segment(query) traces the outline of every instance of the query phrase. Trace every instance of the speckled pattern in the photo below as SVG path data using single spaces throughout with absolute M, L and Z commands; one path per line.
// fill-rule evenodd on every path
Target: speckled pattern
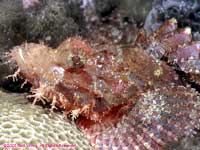
M 133 47 L 125 49 L 120 53 L 117 51 L 98 51 L 85 41 L 79 38 L 70 38 L 65 41 L 57 48 L 53 49 L 42 44 L 27 43 L 14 48 L 10 55 L 17 62 L 18 70 L 11 76 L 15 81 L 17 76 L 24 78 L 33 85 L 29 98 L 34 98 L 34 102 L 38 101 L 51 103 L 51 110 L 58 108 L 64 110 L 64 115 L 69 115 L 83 131 L 91 144 L 95 150 L 163 150 L 166 144 L 170 142 L 176 141 L 185 136 L 193 136 L 200 127 L 200 95 L 196 90 L 191 88 L 189 83 L 183 83 L 178 75 L 174 70 L 158 57 L 175 51 L 182 46 L 192 43 L 191 28 L 177 29 L 177 21 L 173 18 L 163 24 L 151 37 L 147 37 L 142 31 L 136 40 L 137 44 Z M 191 53 L 185 56 L 188 58 L 194 54 L 191 48 Z M 199 48 L 198 44 L 194 52 L 199 53 Z M 160 52 L 163 47 L 164 53 Z M 146 48 L 149 54 L 146 53 Z M 153 42 L 157 43 L 152 45 Z M 198 70 L 197 74 L 199 78 Z
M 55 113 L 51 113 L 48 111 L 40 107 L 41 106 L 31 105 L 25 98 L 24 100 L 23 95 L 13 94 L 9 93 L 9 94 L 3 93 L 5 92 L 0 91 L 0 145 L 5 143 L 28 144 L 74 144 L 77 146 L 71 149 L 86 150 L 92 149 L 91 148 L 88 142 L 84 137 L 82 133 L 74 126 L 63 119 L 63 115 Z M 65 148 L 68 150 L 71 148 Z M 55 149 L 60 149 L 56 147 Z
M 85 134 L 95 148 L 95 150 L 163 150 L 166 143 L 174 141 L 178 141 L 180 137 L 188 136 L 189 137 L 196 134 L 194 129 L 199 129 L 200 125 L 200 118 L 199 114 L 200 110 L 200 98 L 194 90 L 183 87 L 171 87 L 169 88 L 165 87 L 163 88 L 157 89 L 154 91 L 150 91 L 144 94 L 135 106 L 128 115 L 123 117 L 121 121 L 116 126 L 104 127 L 100 126 L 96 126 L 92 129 L 86 130 Z

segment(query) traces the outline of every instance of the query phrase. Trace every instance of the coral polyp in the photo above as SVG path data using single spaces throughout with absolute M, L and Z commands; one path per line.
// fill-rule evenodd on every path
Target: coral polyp
M 175 57 L 177 64 L 181 67 L 179 56 L 185 55 L 186 51 L 182 50 L 183 47 L 190 44 L 192 39 L 191 32 L 189 28 L 177 30 L 177 23 L 174 18 L 165 22 L 164 25 L 149 37 L 142 33 L 138 38 L 133 46 L 123 47 L 112 44 L 108 45 L 101 45 L 84 40 L 76 37 L 67 39 L 56 48 L 54 49 L 42 44 L 26 43 L 13 49 L 10 54 L 13 60 L 16 61 L 19 71 L 18 76 L 22 77 L 32 84 L 32 91 L 33 95 L 29 96 L 34 98 L 34 103 L 38 101 L 51 102 L 51 110 L 58 109 L 63 111 L 65 115 L 69 116 L 84 132 L 95 149 L 155 149 L 163 149 L 166 143 L 175 140 L 182 136 L 192 135 L 195 134 L 195 129 L 199 128 L 200 120 L 199 94 L 188 87 L 184 87 L 182 82 L 175 70 L 160 58 L 165 56 L 170 58 Z M 196 55 L 193 51 L 187 54 L 187 57 Z M 196 49 L 199 49 L 197 44 Z M 192 48 L 185 48 L 191 50 Z

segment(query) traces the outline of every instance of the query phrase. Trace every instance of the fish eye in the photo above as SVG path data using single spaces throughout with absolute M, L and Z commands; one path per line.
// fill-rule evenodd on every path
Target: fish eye
M 72 62 L 75 64 L 77 64 L 81 62 L 81 58 L 77 55 L 73 56 L 72 57 Z
M 81 56 L 76 55 L 74 57 L 73 55 L 71 59 L 73 63 L 73 67 L 76 68 L 82 68 L 84 64 L 83 63 L 80 57 Z

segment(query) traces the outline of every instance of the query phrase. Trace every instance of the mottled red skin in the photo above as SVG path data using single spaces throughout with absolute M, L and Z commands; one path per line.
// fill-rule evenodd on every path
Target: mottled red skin
M 123 50 L 119 53 L 115 50 L 99 50 L 90 46 L 89 43 L 78 38 L 71 38 L 61 43 L 57 49 L 52 49 L 46 46 L 38 44 L 26 44 L 16 48 L 11 53 L 11 55 L 16 62 L 20 70 L 19 74 L 33 85 L 33 92 L 35 88 L 36 90 L 35 94 L 43 90 L 42 97 L 52 103 L 52 110 L 56 107 L 62 109 L 66 115 L 72 115 L 73 120 L 77 118 L 83 120 L 83 124 L 78 123 L 80 127 L 87 128 L 97 123 L 112 123 L 114 124 L 120 120 L 120 118 L 130 110 L 142 92 L 167 84 L 171 82 L 178 84 L 179 81 L 175 72 L 168 67 L 165 63 L 157 62 L 142 49 L 138 48 L 128 48 Z M 36 100 L 41 99 L 35 96 Z M 118 117 L 113 118 L 113 114 Z M 33 58 L 39 58 L 39 61 Z
M 83 128 L 86 135 L 95 149 L 104 149 L 111 147 L 110 149 L 122 149 L 123 146 L 129 149 L 151 149 L 157 150 L 162 149 L 166 142 L 179 139 L 178 137 L 183 136 L 193 130 L 192 124 L 195 128 L 199 121 L 198 111 L 199 113 L 198 95 L 190 89 L 179 87 L 181 83 L 175 71 L 164 62 L 160 61 L 154 56 L 147 54 L 152 45 L 152 49 L 157 51 L 153 54 L 160 53 L 157 55 L 173 57 L 173 53 L 180 64 L 179 57 L 187 57 L 194 55 L 197 59 L 198 51 L 191 47 L 187 48 L 190 52 L 180 47 L 191 42 L 191 35 L 184 30 L 175 31 L 177 27 L 170 22 L 166 22 L 153 36 L 147 38 L 143 33 L 137 40 L 137 44 L 133 47 L 121 49 L 114 45 L 96 46 L 79 38 L 69 38 L 54 49 L 41 44 L 35 44 L 31 43 L 22 45 L 14 48 L 10 54 L 13 60 L 15 60 L 20 70 L 18 75 L 28 80 L 33 85 L 32 90 L 34 101 L 47 101 L 51 103 L 53 109 L 59 108 L 63 110 L 64 114 L 70 116 L 80 128 Z M 191 115 L 189 109 L 196 111 Z M 143 47 L 147 47 L 144 51 Z
M 120 75 L 119 73 L 119 77 L 112 75 L 109 71 L 115 72 L 120 70 L 123 71 L 123 68 L 117 67 L 122 63 L 114 63 L 111 57 L 114 57 L 115 53 L 104 50 L 105 51 L 97 52 L 90 47 L 86 42 L 77 38 L 72 38 L 62 43 L 56 50 L 52 50 L 48 47 L 40 48 L 45 54 L 40 54 L 40 49 L 36 49 L 39 51 L 33 55 L 34 47 L 40 47 L 40 45 L 33 45 L 28 48 L 27 49 L 27 45 L 22 46 L 15 49 L 11 54 L 13 58 L 17 63 L 19 67 L 20 71 L 19 75 L 24 78 L 28 80 L 33 86 L 33 91 L 39 89 L 38 93 L 42 90 L 39 88 L 44 86 L 43 91 L 43 97 L 48 101 L 54 103 L 52 108 L 57 107 L 63 110 L 66 115 L 73 115 L 72 110 L 76 110 L 80 109 L 80 112 L 74 118 L 81 116 L 78 118 L 84 118 L 96 123 L 102 122 L 107 116 L 111 115 L 118 109 L 119 117 L 126 113 L 128 109 L 134 102 L 134 100 L 129 100 L 129 97 L 120 95 L 124 93 L 126 96 L 126 91 L 128 90 L 129 86 L 127 81 L 121 79 Z M 97 87 L 92 87 L 95 79 L 96 80 L 104 82 L 105 86 L 112 91 L 108 91 L 112 99 L 116 97 L 119 101 L 110 102 L 106 101 L 104 97 L 104 93 Z M 40 59 L 44 59 L 53 53 L 52 58 L 56 56 L 55 60 L 50 60 L 49 64 L 44 62 L 36 65 L 37 59 L 28 58 L 35 55 L 40 56 Z M 52 67 L 56 71 L 63 77 L 57 78 L 55 73 L 51 71 Z M 73 55 L 73 57 L 70 56 L 69 61 L 66 57 L 68 55 Z M 59 50 L 61 53 L 57 55 L 55 51 Z M 63 60 L 59 57 L 63 57 L 67 60 L 61 61 Z M 102 67 L 98 69 L 97 65 L 101 65 Z M 77 98 L 73 94 L 79 94 Z M 63 55 L 62 51 L 67 51 Z M 61 73 L 55 69 L 60 69 Z M 83 108 L 87 105 L 87 109 Z M 125 110 L 124 107 L 129 107 Z M 63 68 L 64 72 L 61 72 Z
M 95 150 L 106 149 L 109 147 L 111 149 L 128 149 L 133 150 L 137 149 L 144 150 L 164 150 L 166 143 L 173 141 L 178 141 L 178 139 L 184 136 L 189 135 L 193 135 L 194 129 L 199 128 L 200 118 L 200 107 L 196 104 L 200 102 L 198 94 L 193 91 L 189 88 L 178 86 L 167 86 L 151 91 L 151 90 L 141 96 L 138 102 L 128 114 L 128 115 L 123 117 L 121 121 L 115 126 L 108 127 L 95 125 L 96 126 L 88 130 L 84 131 L 87 137 Z

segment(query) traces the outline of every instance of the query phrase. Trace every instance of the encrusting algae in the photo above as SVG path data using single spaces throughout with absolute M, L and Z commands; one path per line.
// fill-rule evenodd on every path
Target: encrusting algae
M 198 93 L 188 87 L 184 87 L 182 81 L 177 73 L 165 62 L 158 59 L 164 56 L 169 57 L 169 62 L 176 63 L 180 66 L 185 65 L 178 60 L 183 57 L 187 59 L 192 56 L 198 59 L 196 55 L 199 51 L 197 46 L 193 49 L 186 45 L 197 45 L 191 41 L 191 33 L 188 28 L 184 29 L 177 29 L 176 20 L 172 19 L 165 22 L 154 34 L 149 37 L 141 33 L 135 43 L 131 47 L 119 49 L 115 46 L 106 47 L 102 46 L 97 46 L 79 38 L 69 38 L 54 49 L 42 44 L 26 43 L 13 49 L 10 54 L 12 60 L 16 61 L 18 68 L 17 76 L 25 79 L 32 84 L 32 95 L 28 98 L 33 98 L 34 104 L 38 101 L 47 102 L 51 103 L 51 110 L 58 109 L 63 111 L 64 115 L 68 116 L 76 122 L 77 126 L 81 128 L 94 148 L 95 149 L 112 149 L 159 150 L 164 148 L 166 143 L 176 140 L 183 136 L 190 136 L 195 134 L 195 129 L 199 129 L 200 119 L 200 105 L 199 107 L 200 99 Z M 187 72 L 192 78 L 196 77 L 196 71 Z M 191 67 L 199 67 L 193 63 L 189 63 Z M 170 60 L 174 55 L 178 61 Z M 192 52 L 186 53 L 183 49 L 185 48 Z

